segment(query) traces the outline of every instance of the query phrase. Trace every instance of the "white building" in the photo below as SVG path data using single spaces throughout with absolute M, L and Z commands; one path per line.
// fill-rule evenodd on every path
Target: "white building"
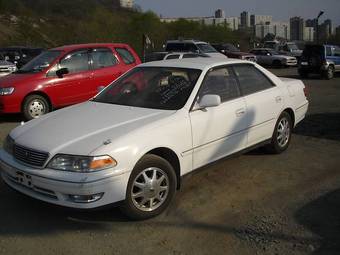
M 313 42 L 314 40 L 314 36 L 315 32 L 313 27 L 305 27 L 304 30 L 304 41 Z
M 251 15 L 250 18 L 250 22 L 251 26 L 259 25 L 261 24 L 265 25 L 263 24 L 268 24 L 272 23 L 273 19 L 273 17 L 269 15 Z
M 283 22 L 273 22 L 275 23 L 267 24 L 258 24 L 254 26 L 254 28 L 255 36 L 261 39 L 263 39 L 268 33 L 273 34 L 278 37 L 282 38 L 286 40 L 290 40 L 290 28 L 289 23 Z
M 123 8 L 127 8 L 132 9 L 134 5 L 134 0 L 120 0 L 120 6 Z

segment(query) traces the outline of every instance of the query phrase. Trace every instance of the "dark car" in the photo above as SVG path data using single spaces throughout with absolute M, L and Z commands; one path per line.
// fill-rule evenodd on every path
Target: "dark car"
M 301 58 L 299 65 L 298 71 L 301 77 L 305 78 L 310 74 L 319 74 L 323 77 L 327 79 L 332 79 L 335 72 L 340 71 L 340 47 L 333 45 L 306 45 Z
M 6 61 L 16 64 L 17 67 L 20 68 L 34 58 L 42 53 L 44 49 L 40 48 L 20 47 L 8 47 L 6 48 L 0 48 L 0 54 L 3 55 Z
M 215 44 L 211 44 L 215 49 L 230 58 L 232 58 L 241 59 L 256 62 L 257 60 L 255 55 L 250 53 L 242 52 L 236 47 L 234 45 L 226 43 L 227 44 L 219 44 L 213 43 Z

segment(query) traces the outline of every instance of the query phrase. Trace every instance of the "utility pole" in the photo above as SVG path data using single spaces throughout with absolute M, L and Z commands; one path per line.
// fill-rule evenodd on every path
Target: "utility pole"
M 319 44 L 319 19 L 324 13 L 324 11 L 320 11 L 319 14 L 316 19 L 316 43 Z

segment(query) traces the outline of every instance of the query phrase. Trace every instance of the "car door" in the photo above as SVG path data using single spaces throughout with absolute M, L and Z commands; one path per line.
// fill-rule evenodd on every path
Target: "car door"
M 52 79 L 48 88 L 49 93 L 53 93 L 55 100 L 55 104 L 59 106 L 64 106 L 73 104 L 85 101 L 91 98 L 91 91 L 89 88 L 91 81 L 90 77 L 92 72 L 89 67 L 89 60 L 88 49 L 83 49 L 74 51 L 67 54 L 52 68 L 47 75 L 50 77 L 55 77 Z M 63 77 L 57 77 L 56 71 L 63 68 L 67 68 L 68 74 L 63 75 Z
M 247 119 L 248 138 L 247 147 L 254 145 L 267 139 L 271 138 L 277 119 L 283 109 L 284 103 L 282 92 L 265 74 L 253 65 L 249 64 L 234 65 L 234 70 L 240 86 L 241 92 L 245 100 L 247 111 Z
M 193 147 L 193 168 L 195 169 L 221 158 L 234 152 L 241 150 L 245 147 L 247 139 L 246 134 L 246 125 L 248 121 L 246 119 L 246 107 L 244 99 L 241 96 L 235 75 L 230 67 L 220 67 L 211 70 L 207 73 L 198 94 L 195 105 L 190 113 L 190 118 L 192 127 Z M 221 102 L 220 106 L 203 109 L 199 109 L 198 104 L 200 99 L 207 94 L 219 95 L 221 98 Z
M 91 49 L 90 54 L 90 60 L 92 72 L 91 79 L 91 83 L 89 86 L 89 91 L 91 91 L 91 95 L 93 96 L 97 94 L 100 87 L 109 85 L 113 81 L 119 77 L 123 72 L 122 68 L 118 60 L 115 55 L 110 48 L 94 48 L 96 49 Z

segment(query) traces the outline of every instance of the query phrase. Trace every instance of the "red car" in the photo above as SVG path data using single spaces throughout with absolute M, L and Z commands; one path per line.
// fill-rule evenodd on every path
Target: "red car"
M 132 48 L 125 44 L 88 44 L 64 46 L 49 50 L 42 53 L 13 74 L 0 78 L 0 113 L 18 113 L 22 112 L 25 118 L 29 120 L 40 116 L 49 112 L 53 109 L 62 107 L 86 101 L 95 95 L 100 87 L 109 85 L 114 80 L 141 62 L 138 56 Z

